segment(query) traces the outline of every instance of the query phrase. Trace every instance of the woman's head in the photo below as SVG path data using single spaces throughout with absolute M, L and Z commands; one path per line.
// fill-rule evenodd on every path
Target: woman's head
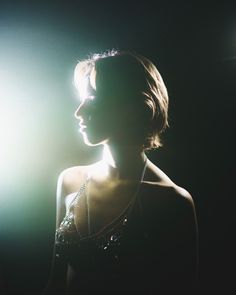
M 102 54 L 96 54 L 86 60 L 79 62 L 75 68 L 74 81 L 81 98 L 81 103 L 75 114 L 77 118 L 81 119 L 88 128 L 83 130 L 88 142 L 92 144 L 99 144 L 109 140 L 119 144 L 138 145 L 144 149 L 151 149 L 161 146 L 160 135 L 168 125 L 168 97 L 167 90 L 160 74 L 152 62 L 140 55 L 125 51 L 112 51 Z

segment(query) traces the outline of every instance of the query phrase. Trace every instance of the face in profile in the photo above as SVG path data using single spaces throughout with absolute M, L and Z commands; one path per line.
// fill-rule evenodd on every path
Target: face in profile
M 168 125 L 168 93 L 162 78 L 154 64 L 144 57 L 126 52 L 117 53 L 111 52 L 104 55 L 95 55 L 88 59 L 78 63 L 75 69 L 74 81 L 76 86 L 79 91 L 81 102 L 75 113 L 80 125 L 80 131 L 86 144 L 89 145 L 111 144 L 120 145 L 138 145 L 145 149 L 151 149 L 161 146 L 160 135 Z
M 84 83 L 84 87 L 82 95 L 80 93 L 81 102 L 78 108 L 75 113 L 75 117 L 79 120 L 79 130 L 83 137 L 84 143 L 90 146 L 94 146 L 107 143 L 110 138 L 114 136 L 118 128 L 117 123 L 117 113 L 114 106 L 100 94 L 96 90 L 95 77 L 95 73 L 87 78 L 87 82 Z

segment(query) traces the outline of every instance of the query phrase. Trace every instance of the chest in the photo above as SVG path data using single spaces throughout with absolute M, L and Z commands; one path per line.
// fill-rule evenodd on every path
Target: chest
M 114 225 L 121 220 L 126 218 L 126 216 L 131 210 L 133 206 L 136 201 L 137 196 L 135 192 L 135 187 L 132 185 L 125 185 L 117 187 L 102 187 L 104 188 L 89 185 L 85 190 L 81 197 L 75 202 L 73 210 L 74 210 L 74 219 L 75 225 L 81 236 L 87 236 L 96 234 Z

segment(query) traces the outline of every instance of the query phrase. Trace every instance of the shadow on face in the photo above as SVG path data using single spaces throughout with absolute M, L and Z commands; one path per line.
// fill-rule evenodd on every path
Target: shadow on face
M 75 77 L 79 78 L 79 89 L 81 89 L 81 81 L 86 79 L 86 90 L 79 107 L 75 114 L 82 125 L 81 132 L 84 138 L 86 144 L 95 145 L 110 141 L 117 144 L 132 144 L 144 146 L 148 139 L 154 138 L 158 133 L 162 129 L 167 125 L 167 116 L 168 98 L 165 86 L 159 73 L 153 64 L 144 58 L 142 60 L 130 54 L 119 54 L 116 56 L 108 56 L 96 59 L 87 60 L 79 64 L 79 68 Z

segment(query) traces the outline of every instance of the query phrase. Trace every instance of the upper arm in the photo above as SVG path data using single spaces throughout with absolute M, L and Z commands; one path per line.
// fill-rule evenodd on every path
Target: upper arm
M 169 234 L 168 238 L 169 246 L 166 248 L 169 249 L 169 253 L 166 253 L 169 255 L 168 260 L 171 265 L 176 276 L 176 280 L 181 284 L 185 285 L 189 288 L 197 283 L 196 282 L 198 271 L 198 229 L 195 208 L 193 199 L 191 195 L 185 189 L 177 187 L 173 190 L 172 203 L 170 210 L 170 216 L 171 216 L 168 220 L 167 225 L 169 230 Z
M 75 190 L 74 186 L 75 180 L 75 170 L 73 166 L 72 168 L 68 168 L 64 170 L 59 174 L 57 182 L 56 195 L 56 228 L 58 228 L 64 217 L 66 213 L 66 197 L 70 194 Z
M 66 211 L 66 206 L 65 202 L 66 190 L 65 180 L 66 170 L 65 170 L 60 173 L 60 174 L 57 181 L 56 196 L 56 228 L 58 228 L 62 220 L 65 215 Z
M 176 200 L 175 204 L 177 212 L 178 212 L 177 221 L 179 221 L 179 226 L 180 234 L 182 231 L 182 237 L 183 241 L 190 239 L 190 243 L 192 241 L 194 245 L 198 246 L 198 227 L 197 223 L 196 212 L 194 202 L 192 197 L 188 191 L 180 187 L 176 187 L 178 188 L 175 188 Z
M 166 294 L 193 294 L 192 290 L 195 288 L 196 284 L 198 260 L 198 236 L 197 225 L 194 202 L 192 196 L 185 189 L 174 185 L 169 186 L 154 186 L 145 197 L 143 203 L 145 222 L 145 226 L 148 232 L 148 247 L 147 251 L 153 268 L 154 265 L 156 271 L 153 273 L 154 279 L 159 277 L 161 282 L 161 287 Z
M 194 202 L 192 197 L 189 192 L 184 189 L 180 187 L 174 187 L 172 193 L 171 200 L 169 224 L 170 230 L 170 237 L 176 241 L 176 245 L 183 250 L 183 256 L 186 250 L 186 254 L 192 253 L 193 257 L 195 255 L 197 250 L 198 244 L 198 231 L 196 215 Z
M 74 166 L 76 167 L 71 167 L 64 170 L 59 174 L 57 182 L 56 197 L 56 228 L 59 228 L 58 227 L 62 221 L 66 213 L 66 198 L 67 196 L 78 192 L 84 180 L 86 175 L 87 167 L 85 166 Z
M 54 294 L 54 292 L 58 294 L 63 294 L 61 293 L 65 290 L 67 265 L 64 259 L 60 259 L 57 255 L 56 243 L 54 243 L 54 244 L 51 263 L 49 277 L 47 284 L 43 292 L 43 295 L 47 295 Z M 65 170 L 60 173 L 60 174 L 57 181 L 56 196 L 56 229 L 58 228 L 65 214 L 66 210 L 65 201 L 66 191 L 65 180 L 66 170 Z
M 80 184 L 80 177 L 78 177 L 77 169 L 73 168 L 68 168 L 62 171 L 59 175 L 57 180 L 56 195 L 56 228 L 58 228 L 64 217 L 66 213 L 66 197 L 77 189 Z M 48 295 L 55 291 L 55 294 L 64 294 L 62 290 L 65 290 L 65 284 L 67 267 L 67 263 L 61 255 L 58 256 L 57 253 L 56 243 L 54 243 L 54 247 L 53 252 L 50 272 L 48 284 L 45 290 L 44 295 Z

